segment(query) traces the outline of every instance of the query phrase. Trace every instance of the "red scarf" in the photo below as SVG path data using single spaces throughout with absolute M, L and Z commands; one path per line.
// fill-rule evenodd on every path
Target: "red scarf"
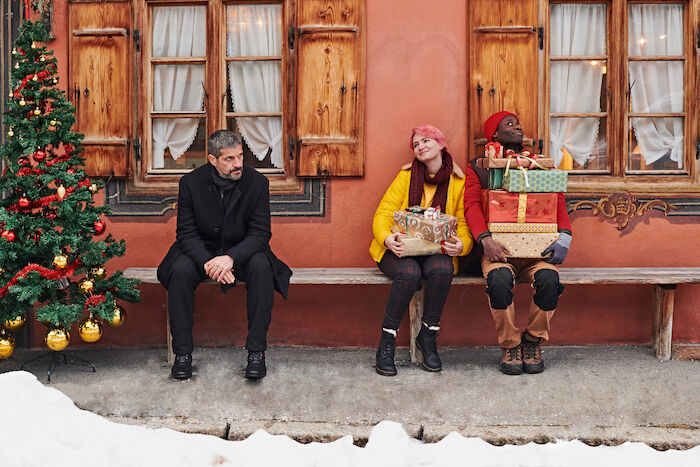
M 428 176 L 427 167 L 415 157 L 411 168 L 411 176 L 409 188 L 409 206 L 420 205 L 424 190 L 424 183 L 437 185 L 437 189 L 431 203 L 432 207 L 440 207 L 443 212 L 445 212 L 449 183 L 453 168 L 453 162 L 450 154 L 444 148 L 442 151 L 442 164 L 439 170 L 432 178 Z

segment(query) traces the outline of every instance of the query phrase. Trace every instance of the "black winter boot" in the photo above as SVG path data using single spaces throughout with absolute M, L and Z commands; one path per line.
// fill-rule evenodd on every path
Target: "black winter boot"
M 192 357 L 190 353 L 185 355 L 176 355 L 174 363 L 171 369 L 171 375 L 173 379 L 182 380 L 191 378 L 192 374 Z
M 380 375 L 389 376 L 395 376 L 397 373 L 396 367 L 394 362 L 395 348 L 395 337 L 393 334 L 383 330 L 381 336 L 380 343 L 376 355 L 376 362 L 375 369 Z
M 265 355 L 264 351 L 249 351 L 247 359 L 247 366 L 245 370 L 245 378 L 254 380 L 261 379 L 266 375 Z
M 442 363 L 437 351 L 436 336 L 437 338 L 437 330 L 432 330 L 424 323 L 422 323 L 420 331 L 415 341 L 417 348 L 421 351 L 422 357 L 422 366 L 426 371 L 436 372 L 442 370 Z

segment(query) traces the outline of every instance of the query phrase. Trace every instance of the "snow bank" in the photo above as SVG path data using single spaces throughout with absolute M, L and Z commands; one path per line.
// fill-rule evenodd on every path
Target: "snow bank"
M 185 434 L 168 429 L 153 429 L 115 423 L 89 412 L 77 408 L 70 399 L 58 390 L 43 385 L 31 373 L 18 371 L 0 374 L 0 462 L 3 467 L 28 466 L 97 466 L 101 467 L 150 466 L 197 466 L 387 466 L 483 466 L 518 465 L 557 466 L 561 465 L 584 466 L 596 465 L 681 466 L 700 465 L 700 446 L 684 451 L 657 451 L 641 443 L 626 443 L 622 445 L 590 447 L 578 441 L 516 446 L 494 446 L 478 438 L 467 438 L 453 432 L 438 443 L 425 444 L 408 436 L 400 424 L 386 421 L 374 426 L 366 448 L 354 447 L 350 435 L 330 443 L 301 444 L 285 436 L 271 435 L 260 429 L 243 441 L 228 441 L 209 435 Z

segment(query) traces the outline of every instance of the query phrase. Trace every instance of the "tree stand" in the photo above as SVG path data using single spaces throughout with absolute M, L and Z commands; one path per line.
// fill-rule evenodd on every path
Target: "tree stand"
M 47 372 L 47 380 L 49 384 L 51 381 L 51 375 L 54 369 L 57 369 L 61 364 L 65 365 L 69 364 L 84 367 L 89 367 L 94 372 L 96 372 L 95 367 L 88 361 L 63 351 L 51 351 L 32 358 L 22 363 L 20 369 L 23 370 L 25 366 L 31 363 L 37 362 L 49 359 L 50 360 Z

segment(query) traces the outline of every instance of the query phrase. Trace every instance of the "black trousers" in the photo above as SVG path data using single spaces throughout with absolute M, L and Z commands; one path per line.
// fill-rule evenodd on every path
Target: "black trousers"
M 422 279 L 425 283 L 424 308 L 422 320 L 429 326 L 439 326 L 441 316 L 449 291 L 454 271 L 452 260 L 450 256 L 439 254 L 428 256 L 420 256 L 399 258 L 392 252 L 387 250 L 378 265 L 379 269 L 387 276 L 393 280 L 385 311 L 385 316 L 382 324 L 383 328 L 398 330 L 400 323 L 413 295 L 420 285 Z
M 245 347 L 249 351 L 265 351 L 267 346 L 267 333 L 271 319 L 271 312 L 273 304 L 274 283 L 272 267 L 268 258 L 264 253 L 256 253 L 245 263 L 241 265 L 234 265 L 234 275 L 238 279 L 246 282 L 246 303 L 248 323 L 248 334 Z M 176 355 L 183 355 L 191 353 L 193 348 L 192 332 L 194 308 L 194 292 L 198 285 L 207 278 L 203 270 L 200 270 L 192 259 L 186 255 L 181 255 L 175 260 L 168 286 L 168 306 L 173 350 Z

